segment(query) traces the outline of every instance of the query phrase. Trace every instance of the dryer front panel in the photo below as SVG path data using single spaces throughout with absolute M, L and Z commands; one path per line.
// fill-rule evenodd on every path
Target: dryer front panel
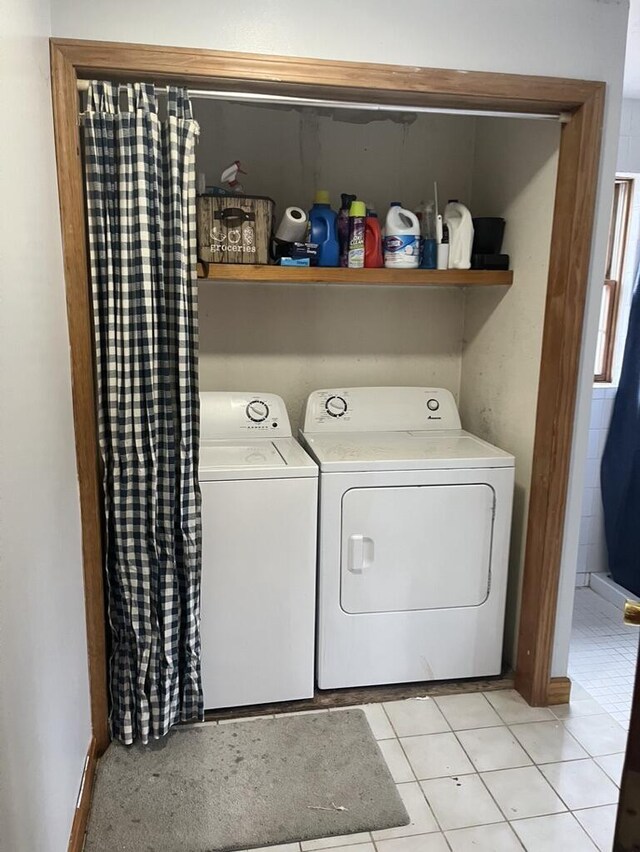
M 341 583 L 340 596 L 341 608 L 348 614 L 430 610 L 457 607 L 476 607 L 485 602 L 489 594 L 491 558 L 495 504 L 495 490 L 487 483 L 460 483 L 348 489 L 342 497 Z

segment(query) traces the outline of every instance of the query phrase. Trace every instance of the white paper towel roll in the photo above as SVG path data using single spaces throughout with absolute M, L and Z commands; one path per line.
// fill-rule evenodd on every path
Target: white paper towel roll
M 286 209 L 276 232 L 276 239 L 288 242 L 299 242 L 303 241 L 306 233 L 307 225 L 307 214 L 300 208 L 291 206 Z

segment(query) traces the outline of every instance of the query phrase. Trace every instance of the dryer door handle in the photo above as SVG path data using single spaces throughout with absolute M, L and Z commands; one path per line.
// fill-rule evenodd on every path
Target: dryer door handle
M 362 574 L 363 570 L 371 566 L 374 558 L 374 544 L 371 538 L 358 534 L 354 534 L 349 537 L 348 546 L 348 569 L 351 573 Z

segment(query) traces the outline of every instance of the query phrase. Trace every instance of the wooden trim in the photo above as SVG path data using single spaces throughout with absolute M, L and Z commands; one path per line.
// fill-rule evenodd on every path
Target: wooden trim
M 62 51 L 81 76 L 91 77 L 99 74 L 116 79 L 150 79 L 160 83 L 179 81 L 187 85 L 245 91 L 249 82 L 251 91 L 294 96 L 328 97 L 333 99 L 421 106 L 438 106 L 476 109 L 484 107 L 516 112 L 570 112 L 580 107 L 601 84 L 582 80 L 420 67 L 338 61 L 321 59 L 106 42 L 52 39 L 53 46 Z
M 570 702 L 571 686 L 571 680 L 567 677 L 555 677 L 550 679 L 547 692 L 547 705 L 553 705 L 566 704 Z
M 638 806 L 640 802 L 640 649 L 636 662 L 636 670 L 626 751 L 620 786 L 620 793 L 613 848 L 613 852 L 636 852 L 640 847 L 640 810 Z
M 155 80 L 159 84 L 174 80 L 190 86 L 386 103 L 527 112 L 568 113 L 561 136 L 548 289 L 545 316 L 522 601 L 516 686 L 531 704 L 547 703 L 576 391 L 598 167 L 605 85 L 599 82 L 321 60 L 164 47 L 53 39 L 51 43 L 55 131 L 72 365 L 74 413 L 83 528 L 83 548 L 93 730 L 99 754 L 108 742 L 104 606 L 103 602 L 100 482 L 95 424 L 95 396 L 81 170 L 78 149 L 76 76 Z
M 602 84 L 563 127 L 561 137 L 544 326 L 522 594 L 516 672 L 516 687 L 527 701 L 534 706 L 546 704 L 554 636 L 570 460 L 573 439 L 574 417 L 595 205 L 605 90 Z
M 313 283 L 354 285 L 421 286 L 451 287 L 456 286 L 510 286 L 513 281 L 513 271 L 471 270 L 443 270 L 413 269 L 397 270 L 381 268 L 352 269 L 337 267 L 283 267 L 276 265 L 265 265 L 227 264 L 198 262 L 198 279 L 218 282 L 235 281 L 273 283 Z
M 104 605 L 102 531 L 102 495 L 97 434 L 93 349 L 93 334 L 86 247 L 84 195 L 77 120 L 78 114 L 78 101 L 75 70 L 64 53 L 53 45 L 51 52 L 52 87 L 55 139 L 70 349 L 73 408 L 81 516 L 86 629 L 89 672 L 92 731 L 100 755 L 109 743 L 106 641 L 106 623 Z
M 620 244 L 620 260 L 616 272 L 618 277 L 605 279 L 604 287 L 610 289 L 610 294 L 606 330 L 606 341 L 602 372 L 594 375 L 594 382 L 612 382 L 613 360 L 615 350 L 617 325 L 620 295 L 628 252 L 628 235 L 632 209 L 634 178 L 616 178 L 616 183 L 626 183 L 623 216 L 623 226 Z M 613 272 L 610 268 L 613 237 L 613 227 L 610 226 L 609 242 L 606 272 Z
M 615 339 L 617 320 L 620 292 L 620 281 L 612 279 L 605 279 L 603 287 L 609 290 L 609 300 L 606 323 L 606 338 L 602 372 L 594 374 L 594 382 L 598 383 L 607 382 L 611 382 L 612 376 L 613 358 L 615 347 Z
M 73 819 L 67 852 L 82 852 L 84 845 L 86 829 L 91 808 L 92 797 L 98 758 L 98 748 L 96 739 L 92 737 L 86 757 L 77 801 Z

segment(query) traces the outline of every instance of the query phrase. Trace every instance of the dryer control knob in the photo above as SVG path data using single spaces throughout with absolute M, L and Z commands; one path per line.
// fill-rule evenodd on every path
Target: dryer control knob
M 429 398 L 431 399 L 428 399 L 426 404 L 428 409 L 435 412 L 439 409 L 440 405 L 438 400 L 434 398 Z
M 333 417 L 343 417 L 347 411 L 347 402 L 343 397 L 334 395 L 326 399 L 325 406 L 326 412 Z
M 269 417 L 269 407 L 265 402 L 259 399 L 255 399 L 250 401 L 246 407 L 246 413 L 248 418 L 254 422 L 263 422 Z

